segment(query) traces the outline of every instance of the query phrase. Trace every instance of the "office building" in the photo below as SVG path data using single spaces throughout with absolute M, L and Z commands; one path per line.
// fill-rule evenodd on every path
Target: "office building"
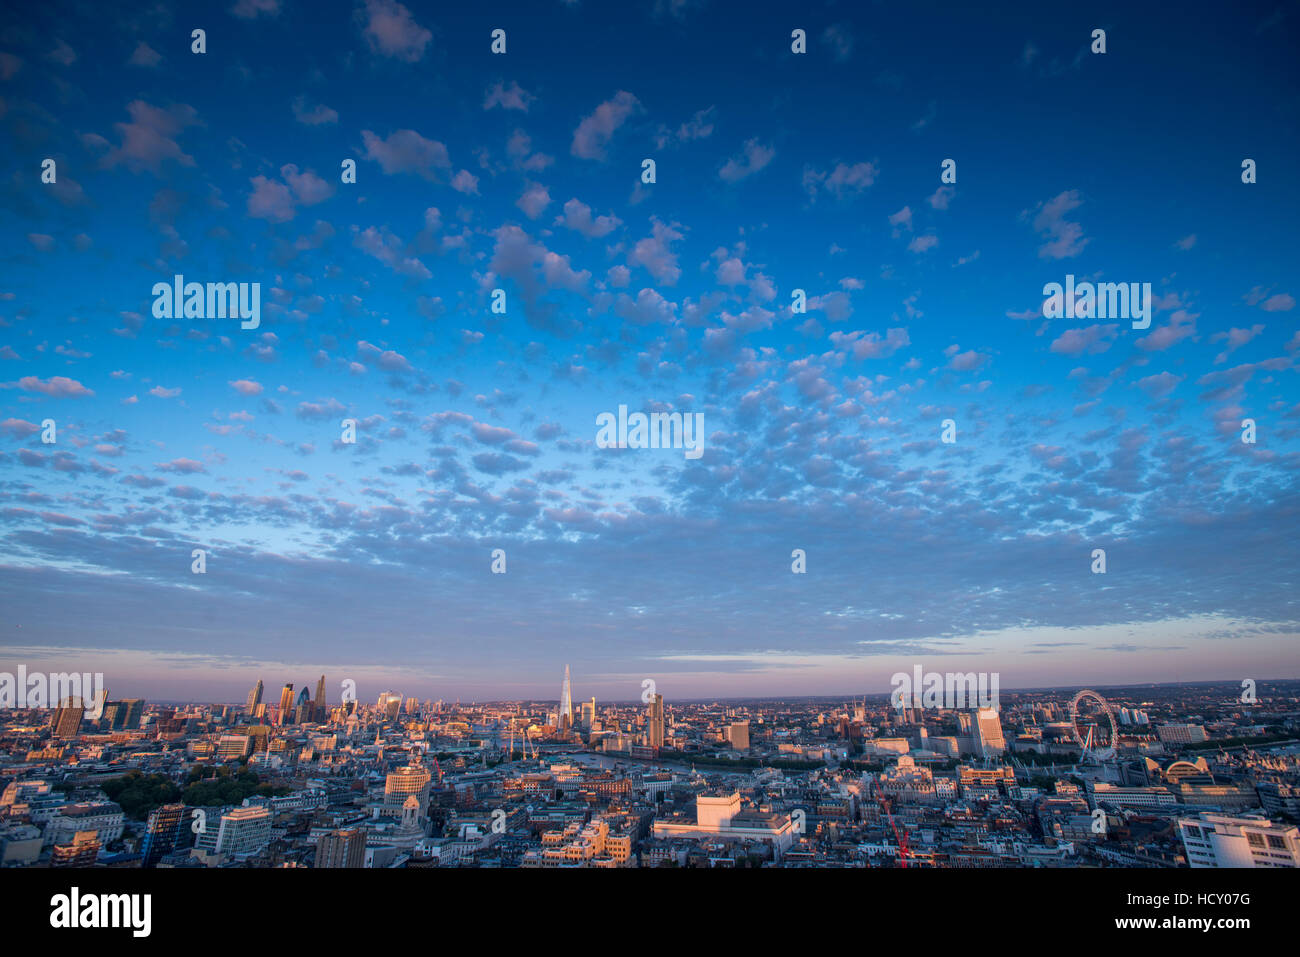
M 252 753 L 252 739 L 248 735 L 238 734 L 220 735 L 217 743 L 216 756 L 218 761 L 227 761 L 236 760 L 248 756 Z
M 82 699 L 75 697 L 70 697 L 64 699 L 55 711 L 52 725 L 54 736 L 60 738 L 72 738 L 78 735 L 85 710 Z
M 120 727 L 121 730 L 139 730 L 142 722 L 145 704 L 145 699 L 123 699 L 120 703 L 125 709 L 121 714 L 122 723 Z M 114 725 L 115 730 L 119 727 Z
M 563 679 L 558 722 L 557 727 L 562 731 L 567 731 L 572 725 L 572 704 L 570 674 L 569 665 L 566 664 Z
M 318 841 L 314 868 L 360 868 L 364 866 L 366 846 L 366 833 L 360 829 L 337 830 L 321 836 Z
M 1213 868 L 1300 867 L 1300 829 L 1293 825 L 1284 825 L 1261 818 L 1240 817 L 1204 812 L 1195 817 L 1179 818 L 1178 825 L 1190 866 L 1194 868 Z
M 793 822 L 789 815 L 751 810 L 742 810 L 739 791 L 721 793 L 697 795 L 695 813 L 657 817 L 652 824 L 652 833 L 655 838 L 699 840 L 720 839 L 762 842 L 770 845 L 776 861 L 794 842 Z
M 41 830 L 34 825 L 13 821 L 0 821 L 0 868 L 32 865 L 38 862 L 42 848 Z
M 77 831 L 68 842 L 54 846 L 51 853 L 50 866 L 55 868 L 68 867 L 89 867 L 95 864 L 102 844 L 98 839 L 94 830 Z
M 234 857 L 244 857 L 254 854 L 266 846 L 270 842 L 271 820 L 270 810 L 264 806 L 237 807 L 221 816 L 215 847 L 216 852 Z
M 250 738 L 250 754 L 264 753 L 268 750 L 271 730 L 271 726 L 266 724 L 256 724 L 240 729 L 244 733 Z M 264 708 L 265 704 L 258 707 Z
M 1300 787 L 1287 784 L 1280 781 L 1262 781 L 1257 786 L 1257 793 L 1263 808 L 1269 814 L 1283 814 L 1293 819 L 1300 818 Z
M 100 721 L 101 730 L 113 730 L 118 724 L 119 720 L 118 715 L 119 711 L 125 712 L 125 707 L 121 702 L 115 701 L 110 701 L 105 704 Z
M 1100 781 L 1087 781 L 1086 784 L 1095 806 L 1104 803 L 1116 808 L 1155 808 L 1176 806 L 1178 802 L 1176 795 L 1166 786 L 1129 787 L 1120 786 Z
M 321 675 L 318 681 L 317 687 L 312 709 L 313 713 L 312 718 L 313 722 L 323 722 L 327 720 L 328 714 L 325 685 L 326 680 L 325 675 Z
M 418 762 L 418 758 L 414 758 L 408 766 L 397 768 L 388 774 L 385 781 L 384 804 L 390 808 L 399 808 L 409 796 L 416 796 L 421 809 L 427 807 L 432 778 L 430 771 Z
M 997 710 L 990 708 L 981 708 L 976 712 L 972 725 L 974 741 L 974 750 L 982 757 L 990 757 L 1002 754 L 1007 751 L 1000 719 Z
M 246 710 L 249 714 L 253 714 L 262 701 L 264 687 L 263 682 L 259 679 L 249 694 L 246 703 Z
M 283 725 L 292 723 L 292 718 L 291 714 L 294 702 L 293 687 L 293 683 L 287 683 L 283 688 L 279 703 L 279 724 Z
M 400 693 L 391 691 L 387 691 L 380 694 L 378 700 L 378 709 L 383 716 L 390 720 L 395 720 L 399 714 L 403 699 Z
M 180 844 L 180 839 L 185 827 L 185 807 L 183 803 L 176 803 L 161 806 L 150 812 L 141 851 L 142 855 L 142 867 L 149 868 L 156 866 L 159 860 L 176 849 Z
M 1203 726 L 1188 724 L 1166 724 L 1156 728 L 1157 738 L 1164 744 L 1177 746 L 1203 742 L 1207 740 L 1207 735 Z
M 121 806 L 110 801 L 94 801 L 61 806 L 48 820 L 43 835 L 45 845 L 62 844 L 72 841 L 78 832 L 88 831 L 94 833 L 101 844 L 106 845 L 120 838 L 124 832 L 125 819 Z
M 649 711 L 647 733 L 647 745 L 651 748 L 657 749 L 663 747 L 665 730 L 663 696 L 659 694 L 655 694 L 649 704 Z

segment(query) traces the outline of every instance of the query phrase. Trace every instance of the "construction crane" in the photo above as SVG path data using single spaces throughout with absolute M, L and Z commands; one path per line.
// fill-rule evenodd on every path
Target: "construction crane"
M 528 760 L 528 746 L 529 740 L 528 727 L 520 728 L 522 749 L 522 760 Z M 516 727 L 512 720 L 510 726 L 509 754 L 511 760 L 513 760 L 514 738 Z M 535 744 L 533 755 L 534 759 L 539 759 Z
M 906 827 L 901 833 L 894 820 L 888 797 L 881 793 L 877 799 L 894 834 L 899 850 L 900 866 L 905 869 L 909 866 L 907 862 L 910 851 L 906 835 Z
M 524 759 L 528 761 L 528 747 L 531 737 L 530 733 L 531 725 L 522 728 L 524 755 Z M 540 761 L 540 757 L 537 744 L 533 741 L 532 754 L 532 760 L 536 761 Z

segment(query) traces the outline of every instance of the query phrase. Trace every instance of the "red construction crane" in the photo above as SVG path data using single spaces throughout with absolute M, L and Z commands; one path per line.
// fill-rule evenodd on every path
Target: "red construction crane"
M 888 797 L 881 794 L 877 799 L 895 836 L 899 848 L 900 866 L 906 870 L 910 851 L 906 836 L 906 827 L 900 832 L 893 818 Z

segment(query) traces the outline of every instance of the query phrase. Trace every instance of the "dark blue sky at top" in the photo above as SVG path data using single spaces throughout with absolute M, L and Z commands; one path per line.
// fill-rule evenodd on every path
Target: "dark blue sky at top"
M 0 663 L 99 665 L 114 693 L 233 695 L 251 679 L 303 681 L 323 670 L 424 696 L 546 693 L 569 661 L 577 694 L 635 698 L 645 676 L 673 694 L 883 692 L 912 662 L 1001 672 L 1003 687 L 1062 682 L 1296 676 L 1297 386 L 1297 12 L 1287 4 L 1075 5 L 624 3 L 419 4 L 230 0 L 179 5 L 50 4 L 11 12 L 0 41 Z M 1151 282 L 1157 303 L 1148 331 L 1111 319 L 1042 319 L 1042 286 L 1070 274 L 1096 281 Z M 151 286 L 178 272 L 190 280 L 261 282 L 261 328 L 243 331 L 233 319 L 154 319 Z M 619 408 L 704 412 L 706 453 L 596 449 L 595 415 Z M 343 417 L 361 423 L 356 446 L 338 443 Z M 191 549 L 209 550 L 207 575 L 190 574 Z M 507 315 L 489 313 L 491 289 L 507 290 Z M 943 159 L 957 160 L 956 186 L 940 188 Z M 507 574 L 490 575 L 489 552 L 507 551 Z M 790 573 L 793 548 L 807 550 L 808 575 Z M 1107 30 L 1107 54 L 1088 52 L 1093 28 Z M 1095 547 L 1107 549 L 1107 575 L 1089 573 Z M 190 53 L 192 28 L 207 30 L 207 54 Z M 507 54 L 488 52 L 495 27 L 507 30 Z M 807 290 L 808 314 L 791 315 L 793 289 Z M 640 185 L 642 159 L 656 159 L 657 183 Z M 808 53 L 790 53 L 793 28 L 807 30 Z M 356 159 L 357 184 L 339 182 L 342 159 Z M 957 421 L 957 444 L 938 442 L 943 419 Z M 56 420 L 58 444 L 42 445 L 38 425 Z M 44 158 L 57 160 L 58 184 L 40 183 Z M 1257 420 L 1258 443 L 1239 441 L 1244 417 Z M 1258 162 L 1258 183 L 1240 182 L 1245 157 Z

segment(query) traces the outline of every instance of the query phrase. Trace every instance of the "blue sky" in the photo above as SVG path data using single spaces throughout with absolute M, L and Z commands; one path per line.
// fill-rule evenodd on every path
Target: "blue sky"
M 422 697 L 555 695 L 567 661 L 577 697 L 636 698 L 647 676 L 667 695 L 887 693 L 895 670 L 996 670 L 1003 686 L 1297 676 L 1298 421 L 1296 12 L 1281 4 L 1193 6 L 1190 11 L 936 5 L 529 2 L 456 11 L 443 5 L 229 0 L 118 11 L 90 3 L 16 10 L 0 32 L 0 665 L 103 671 L 112 694 L 241 698 L 250 683 L 353 677 L 363 698 L 391 686 Z M 1043 319 L 1042 287 L 1066 278 L 1152 283 L 1152 327 L 1100 319 Z M 597 449 L 595 417 L 618 408 L 704 413 L 705 452 Z M 262 321 L 154 318 L 152 286 L 179 273 L 191 281 L 261 283 Z M 357 444 L 340 443 L 342 418 L 358 420 Z M 208 550 L 206 575 L 191 574 L 192 549 Z M 506 549 L 507 573 L 490 573 L 491 549 Z M 1091 574 L 1093 548 L 1107 550 L 1107 574 Z M 506 315 L 489 311 L 492 289 L 507 291 Z M 807 30 L 807 54 L 791 53 L 792 29 Z M 1093 29 L 1106 29 L 1107 53 L 1089 52 Z M 808 313 L 791 314 L 792 290 L 806 290 Z M 1256 160 L 1258 182 L 1241 182 L 1242 159 Z M 191 53 L 192 29 L 205 29 L 207 53 Z M 43 159 L 57 161 L 57 183 L 41 183 Z M 791 573 L 794 548 L 807 552 L 807 574 Z M 496 27 L 506 30 L 507 53 L 489 52 Z M 939 182 L 946 158 L 957 161 L 957 183 Z M 340 182 L 342 160 L 356 160 L 356 183 Z M 1257 421 L 1257 443 L 1240 441 L 1246 417 Z M 655 159 L 657 182 L 641 183 L 643 159 Z M 45 418 L 57 423 L 57 443 L 40 441 Z M 951 417 L 957 443 L 938 441 Z

